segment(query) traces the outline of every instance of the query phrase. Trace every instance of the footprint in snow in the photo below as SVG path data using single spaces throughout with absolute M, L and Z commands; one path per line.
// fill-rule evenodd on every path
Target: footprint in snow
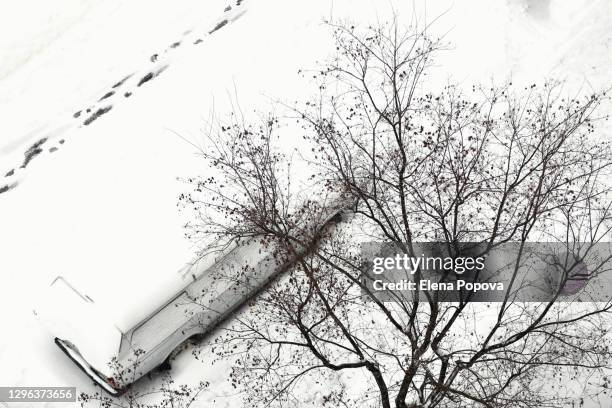
M 76 111 L 72 114 L 72 118 L 80 121 L 81 126 L 88 126 L 113 109 L 114 103 L 120 88 L 130 87 L 121 91 L 124 98 L 130 98 L 135 91 L 154 79 L 168 68 L 169 64 L 158 64 L 160 53 L 154 53 L 149 59 L 150 63 L 158 65 L 154 68 L 145 70 L 144 74 L 136 81 L 136 73 L 129 74 L 113 84 L 104 94 L 100 96 L 93 106 Z M 0 184 L 0 195 L 18 186 L 18 181 L 11 181 L 18 171 L 23 171 L 37 157 L 44 152 L 43 145 L 48 144 L 49 137 L 41 137 L 24 152 L 24 159 L 19 168 L 13 168 L 5 173 L 4 177 L 9 182 L 5 185 Z M 238 19 L 245 12 L 238 10 L 244 1 L 238 0 L 235 3 L 238 13 L 232 17 L 221 19 L 212 29 L 207 32 L 209 36 L 224 27 L 231 21 Z M 181 47 L 187 36 L 192 35 L 192 30 L 188 30 L 183 33 L 183 38 L 170 44 L 163 54 L 169 53 Z M 57 145 L 52 146 L 47 149 L 49 153 L 55 152 L 65 143 L 65 139 L 60 139 Z M 189 42 L 193 45 L 197 45 L 203 42 L 203 38 L 194 38 Z M 232 5 L 227 5 L 224 10 L 225 15 L 233 10 Z

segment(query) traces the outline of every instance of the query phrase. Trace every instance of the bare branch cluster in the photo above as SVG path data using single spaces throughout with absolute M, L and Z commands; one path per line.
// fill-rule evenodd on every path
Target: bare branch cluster
M 184 203 L 194 208 L 199 217 L 190 230 L 194 237 L 212 233 L 221 241 L 258 237 L 263 242 L 273 242 L 280 258 L 288 257 L 309 246 L 308 256 L 298 257 L 289 273 L 257 299 L 257 303 L 217 340 L 214 349 L 220 358 L 233 357 L 237 361 L 232 378 L 236 386 L 246 386 L 248 402 L 260 406 L 295 406 L 304 402 L 305 395 L 315 395 L 320 406 L 447 407 L 533 407 L 566 406 L 574 395 L 596 396 L 610 385 L 605 374 L 610 367 L 610 303 L 559 303 L 557 292 L 548 303 L 519 303 L 510 296 L 511 286 L 503 302 L 488 304 L 438 302 L 437 296 L 382 302 L 362 284 L 358 243 L 369 240 L 391 242 L 413 257 L 415 242 L 442 241 L 449 254 L 459 254 L 461 242 L 478 242 L 488 251 L 508 242 L 519 243 L 518 269 L 526 242 L 559 241 L 579 260 L 586 258 L 595 244 L 610 239 L 610 187 L 608 181 L 612 158 L 608 142 L 595 138 L 600 104 L 607 97 L 603 91 L 566 98 L 562 84 L 553 82 L 517 88 L 511 83 L 490 87 L 475 86 L 466 92 L 451 84 L 435 91 L 428 78 L 435 53 L 444 47 L 441 41 L 429 38 L 425 30 L 403 29 L 396 20 L 380 26 L 361 28 L 346 24 L 330 24 L 337 45 L 335 56 L 317 72 L 308 72 L 319 84 L 317 97 L 291 110 L 304 144 L 301 159 L 307 163 L 311 189 L 305 193 L 292 186 L 292 157 L 274 148 L 280 117 L 266 117 L 257 125 L 245 124 L 234 116 L 209 134 L 212 147 L 203 153 L 219 175 L 192 179 L 194 193 L 182 197 Z M 326 203 L 340 199 L 350 203 L 355 217 L 329 234 L 319 230 Z M 585 374 L 592 378 L 598 372 L 601 388 L 586 388 Z M 608 258 L 599 263 L 603 271 Z

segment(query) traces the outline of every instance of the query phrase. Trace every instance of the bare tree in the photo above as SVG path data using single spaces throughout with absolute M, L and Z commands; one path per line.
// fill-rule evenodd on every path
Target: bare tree
M 297 406 L 307 401 L 328 406 L 437 407 L 568 407 L 579 396 L 595 399 L 607 391 L 610 360 L 610 302 L 559 302 L 563 284 L 580 261 L 589 257 L 597 244 L 610 238 L 609 170 L 612 163 L 608 142 L 596 137 L 597 113 L 606 92 L 565 98 L 562 85 L 553 82 L 516 89 L 513 84 L 489 87 L 475 86 L 466 92 L 451 84 L 438 89 L 428 80 L 436 52 L 443 48 L 441 41 L 429 38 L 425 30 L 404 27 L 394 21 L 379 26 L 362 28 L 347 24 L 332 24 L 337 54 L 321 70 L 305 72 L 318 82 L 320 94 L 303 105 L 292 107 L 289 119 L 271 116 L 251 125 L 236 114 L 210 129 L 211 148 L 201 152 L 218 171 L 216 176 L 193 178 L 194 192 L 181 198 L 199 216 L 188 229 L 192 237 L 215 236 L 215 244 L 204 246 L 203 251 L 246 238 L 256 238 L 273 248 L 278 259 L 293 260 L 288 274 L 267 289 L 212 345 L 219 358 L 235 358 L 232 382 L 246 391 L 246 401 L 257 406 Z M 441 302 L 436 291 L 384 302 L 364 284 L 359 243 L 367 240 L 393 243 L 404 253 L 414 256 L 416 243 L 438 240 L 453 257 L 461 253 L 461 242 L 476 242 L 485 254 L 507 243 L 518 245 L 512 279 L 501 302 L 472 303 L 469 296 L 456 302 Z M 575 256 L 563 265 L 559 284 L 547 302 L 520 303 L 511 294 L 522 283 L 515 279 L 529 242 L 556 241 Z M 288 137 L 303 138 L 299 160 L 275 147 L 283 120 L 299 125 Z M 352 218 L 332 231 L 320 228 L 324 210 L 328 205 L 351 207 Z M 596 272 L 606 271 L 609 257 L 602 257 L 592 269 Z M 296 172 L 307 176 L 299 189 L 293 180 Z
M 177 384 L 171 373 L 166 370 L 157 370 L 158 372 L 150 374 L 161 374 L 161 382 L 145 385 L 142 380 L 134 385 L 137 370 L 141 363 L 144 351 L 140 349 L 134 349 L 130 361 L 130 367 L 124 367 L 117 359 L 113 359 L 109 364 L 115 374 L 114 378 L 123 381 L 127 380 L 131 384 L 119 397 L 112 397 L 100 391 L 88 392 L 81 392 L 78 397 L 78 401 L 81 407 L 87 407 L 94 406 L 106 408 L 188 408 L 196 405 L 200 396 L 209 388 L 209 381 L 200 381 L 195 384 Z
M 201 383 L 195 386 L 185 384 L 177 385 L 170 374 L 164 374 L 163 384 L 156 388 L 143 391 L 137 391 L 132 389 L 124 395 L 120 397 L 111 397 L 100 392 L 86 393 L 79 394 L 79 402 L 81 407 L 92 406 L 96 406 L 106 408 L 188 408 L 193 406 L 197 406 L 198 399 L 203 391 L 208 387 L 208 383 Z

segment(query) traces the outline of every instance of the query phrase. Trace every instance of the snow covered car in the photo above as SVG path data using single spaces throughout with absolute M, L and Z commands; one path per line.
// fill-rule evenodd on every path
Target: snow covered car
M 55 278 L 44 303 L 35 312 L 54 338 L 57 345 L 92 379 L 113 396 L 120 395 L 125 388 L 146 374 L 162 365 L 188 341 L 209 332 L 219 323 L 247 301 L 268 283 L 287 268 L 287 264 L 280 264 L 257 239 L 228 249 L 221 255 L 210 255 L 193 264 L 189 264 L 169 278 L 152 277 L 128 285 L 118 284 L 113 290 L 103 289 L 105 276 L 83 278 L 81 284 L 77 285 L 62 276 Z M 342 211 L 338 210 L 323 220 L 321 228 L 332 227 L 342 220 Z

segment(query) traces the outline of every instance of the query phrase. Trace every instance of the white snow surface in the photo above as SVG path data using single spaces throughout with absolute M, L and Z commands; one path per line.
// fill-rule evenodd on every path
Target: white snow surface
M 26 0 L 21 8 L 6 4 L 0 19 L 0 183 L 16 187 L 0 195 L 0 308 L 3 327 L 0 339 L 0 385 L 76 385 L 81 392 L 95 390 L 90 381 L 65 357 L 34 318 L 32 310 L 54 277 L 62 274 L 86 286 L 96 276 L 98 293 L 164 282 L 192 259 L 194 248 L 184 237 L 183 225 L 188 214 L 178 212 L 177 196 L 188 188 L 179 178 L 209 172 L 189 141 L 201 146 L 203 125 L 212 112 L 226 113 L 235 95 L 245 111 L 270 108 L 272 98 L 290 102 L 305 98 L 310 89 L 297 74 L 298 69 L 314 67 L 333 47 L 322 19 L 350 19 L 362 23 L 385 19 L 392 4 L 400 17 L 408 19 L 414 9 L 422 22 L 440 16 L 430 30 L 447 38 L 453 49 L 440 56 L 435 81 L 453 80 L 466 84 L 508 80 L 528 84 L 552 76 L 566 78 L 570 90 L 595 88 L 612 84 L 612 2 L 605 0 L 499 0 L 394 2 L 319 0 L 310 1 L 250 0 L 238 5 L 221 0 L 187 0 L 179 2 L 62 0 L 51 5 L 39 0 Z M 237 399 L 225 382 L 230 365 L 206 366 L 187 355 L 181 356 L 173 370 L 178 383 L 203 378 L 213 383 L 202 399 L 202 406 L 231 406 Z M 25 151 L 40 138 L 47 138 L 40 154 L 21 170 Z M 111 105 L 112 109 L 85 127 L 84 120 L 97 110 Z M 136 85 L 146 74 L 164 71 L 141 86 Z M 211 30 L 227 18 L 228 24 L 209 35 Z M 115 90 L 112 86 L 129 75 L 133 75 Z M 99 102 L 112 89 L 115 94 Z

